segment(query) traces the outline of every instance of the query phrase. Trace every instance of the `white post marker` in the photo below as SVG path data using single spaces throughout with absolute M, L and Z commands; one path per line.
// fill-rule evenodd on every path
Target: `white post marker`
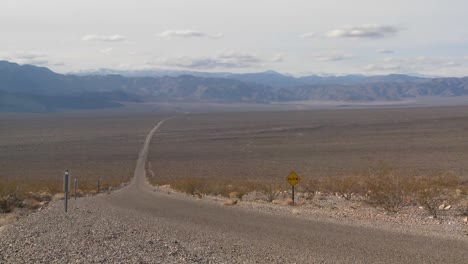
M 76 202 L 77 194 L 77 186 L 78 182 L 76 178 L 74 180 L 74 198 Z
M 65 171 L 64 180 L 64 201 L 65 211 L 67 214 L 68 201 L 69 183 L 69 170 L 67 170 Z
M 292 196 L 293 206 L 295 202 L 295 191 L 294 189 L 295 185 L 302 179 L 293 171 L 287 176 L 287 180 L 292 187 Z

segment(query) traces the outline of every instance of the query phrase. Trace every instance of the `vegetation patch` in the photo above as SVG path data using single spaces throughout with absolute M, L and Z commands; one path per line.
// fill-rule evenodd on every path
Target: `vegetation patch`
M 355 172 L 352 176 L 315 178 L 310 180 L 305 177 L 296 188 L 297 195 L 306 202 L 312 201 L 317 193 L 340 196 L 347 200 L 359 200 L 377 208 L 381 208 L 389 213 L 397 213 L 403 208 L 409 206 L 419 206 L 425 209 L 432 217 L 437 218 L 440 211 L 453 206 L 459 211 L 462 216 L 467 216 L 468 196 L 468 188 L 463 183 L 460 177 L 452 173 L 437 172 L 430 175 L 411 175 L 403 174 L 400 170 L 383 166 L 379 166 L 362 172 Z M 278 197 L 284 198 L 290 196 L 290 188 L 287 184 L 283 184 L 263 181 L 254 182 L 250 181 L 234 181 L 221 178 L 216 179 L 191 177 L 187 178 L 159 178 L 148 172 L 150 184 L 161 186 L 166 185 L 175 190 L 199 197 L 206 195 L 221 196 L 229 198 L 237 198 L 241 200 L 246 194 L 257 193 L 258 199 L 268 202 L 275 202 Z

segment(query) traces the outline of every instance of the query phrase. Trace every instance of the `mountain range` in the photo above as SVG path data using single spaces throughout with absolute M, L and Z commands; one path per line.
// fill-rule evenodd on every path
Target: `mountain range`
M 401 100 L 408 98 L 431 96 L 461 96 L 468 95 L 468 77 L 460 78 L 426 78 L 399 74 L 372 76 L 355 75 L 337 76 L 313 76 L 295 77 L 271 71 L 244 74 L 224 73 L 212 73 L 158 70 L 150 71 L 123 71 L 103 70 L 73 74 L 58 74 L 46 68 L 0 61 L 0 111 L 42 112 L 81 109 L 93 109 L 123 106 L 127 102 L 163 101 L 220 102 L 239 102 L 262 103 L 311 100 L 342 101 L 378 101 Z

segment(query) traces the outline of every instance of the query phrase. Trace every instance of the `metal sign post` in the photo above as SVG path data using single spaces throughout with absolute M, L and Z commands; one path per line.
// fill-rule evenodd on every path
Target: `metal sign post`
M 69 183 L 69 170 L 67 170 L 65 171 L 64 180 L 64 201 L 65 211 L 67 214 L 68 201 Z
M 74 180 L 74 198 L 76 202 L 77 194 L 77 185 L 78 183 L 76 177 Z
M 295 203 L 295 185 L 302 179 L 293 171 L 287 176 L 287 180 L 292 187 L 292 196 L 293 206 Z
M 295 192 L 294 187 L 293 185 L 292 188 L 292 201 L 294 206 L 295 202 L 295 195 L 294 190 Z

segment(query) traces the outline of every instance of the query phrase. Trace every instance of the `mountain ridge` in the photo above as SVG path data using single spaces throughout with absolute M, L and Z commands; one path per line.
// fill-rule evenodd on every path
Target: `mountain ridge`
M 260 103 L 313 100 L 322 101 L 395 101 L 410 98 L 429 96 L 451 97 L 468 95 L 468 77 L 458 78 L 426 78 L 399 74 L 370 76 L 355 75 L 337 76 L 318 76 L 292 77 L 273 71 L 245 74 L 229 74 L 217 77 L 194 76 L 190 74 L 182 74 L 178 76 L 146 77 L 127 77 L 117 74 L 95 75 L 67 75 L 56 73 L 46 68 L 0 61 L 0 111 L 58 111 L 69 109 L 89 109 L 119 107 L 126 102 L 161 101 L 224 102 L 241 102 Z

